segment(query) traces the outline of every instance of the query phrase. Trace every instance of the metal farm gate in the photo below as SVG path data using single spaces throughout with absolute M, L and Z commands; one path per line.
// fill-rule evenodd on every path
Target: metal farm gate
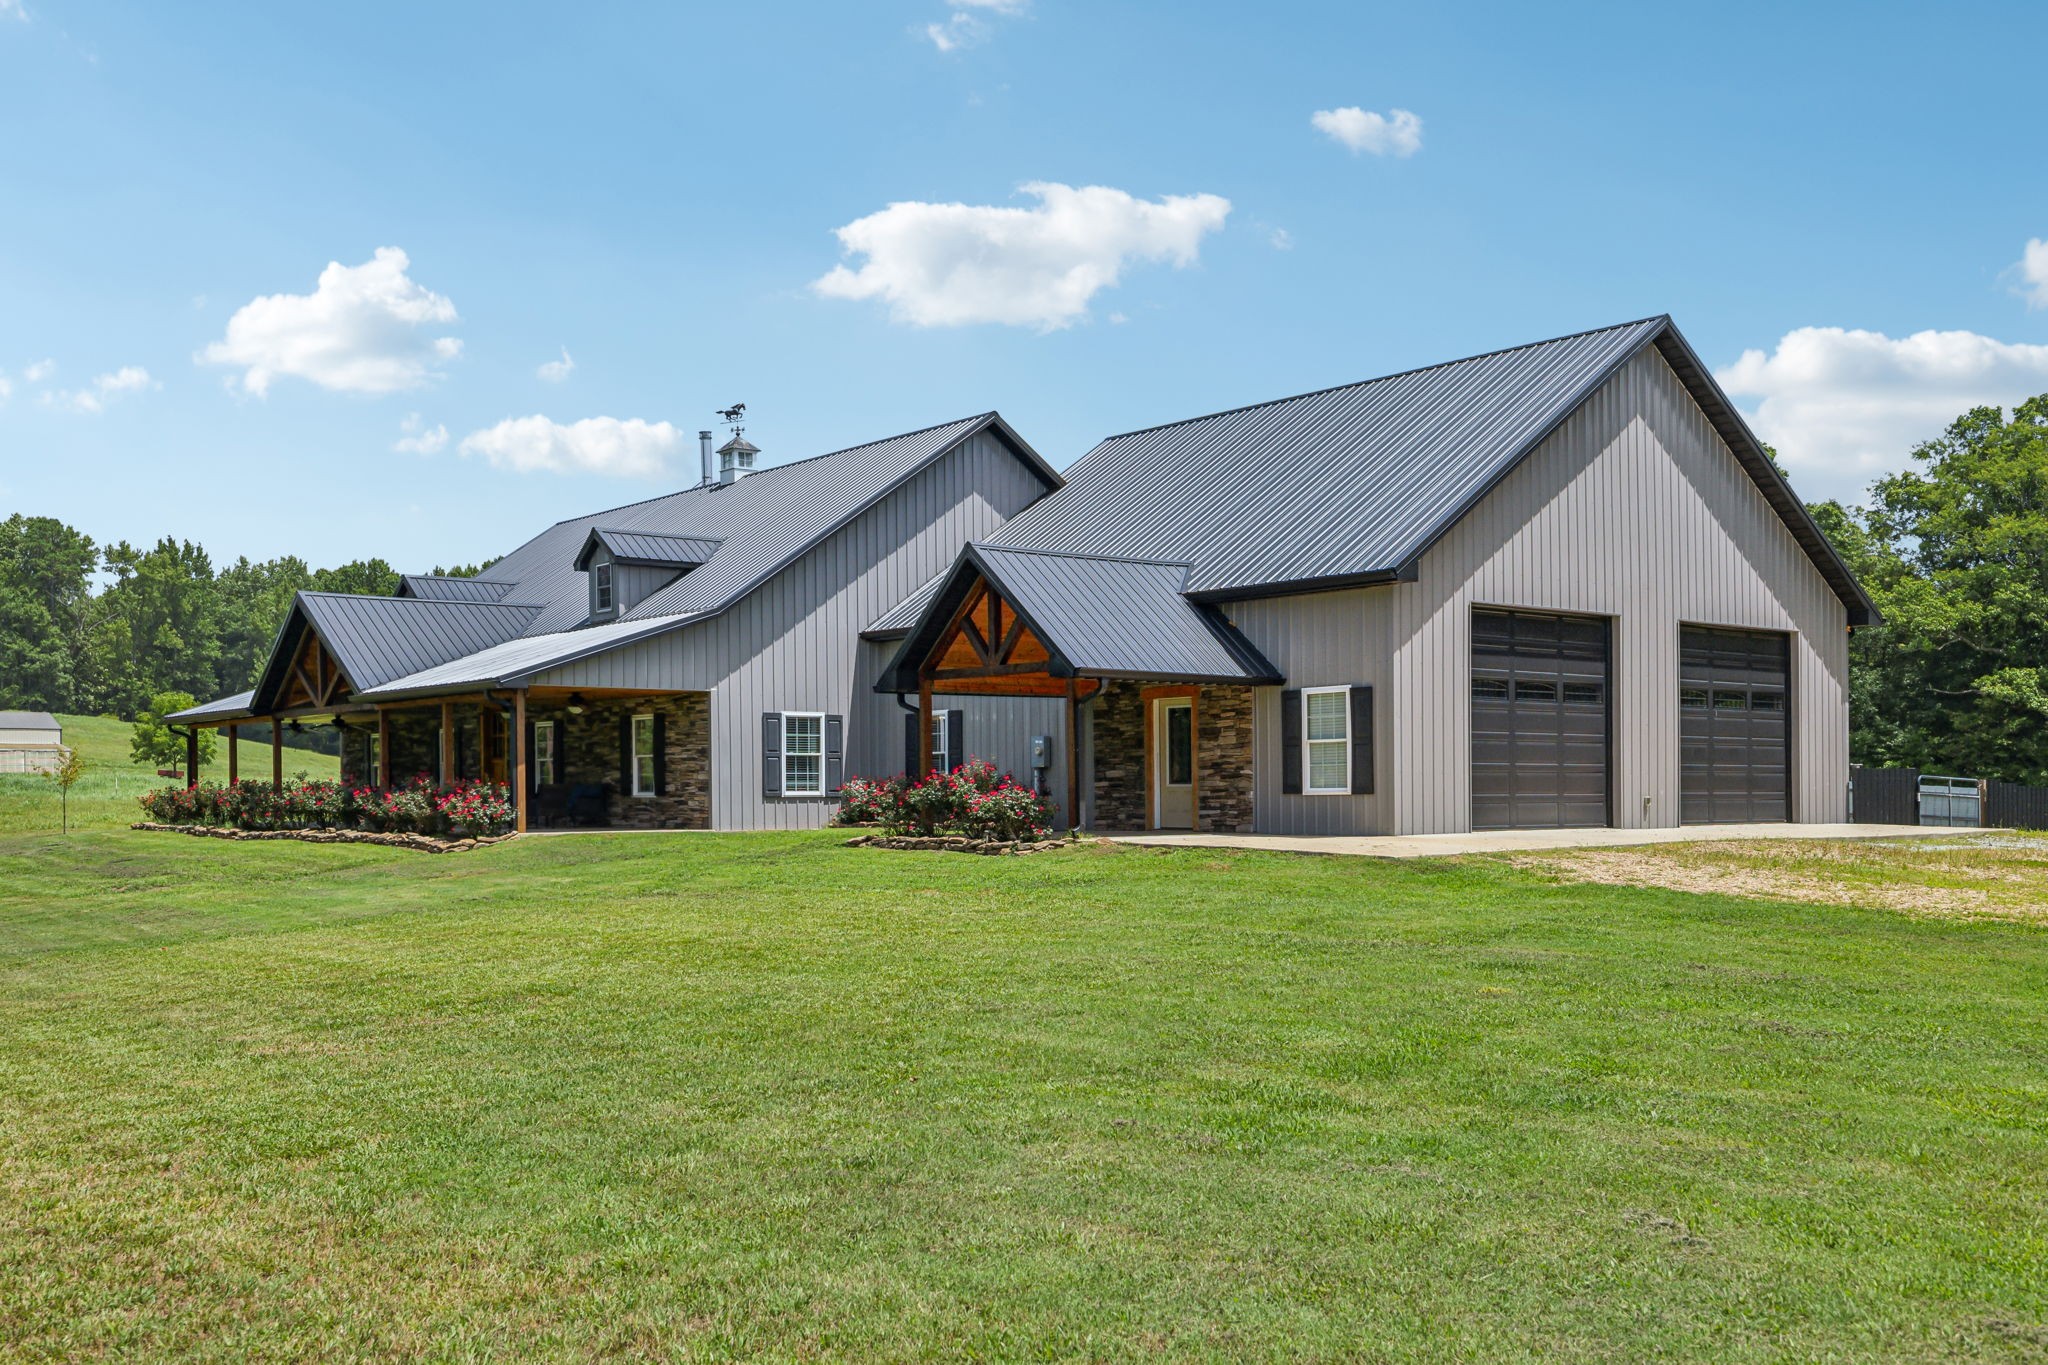
M 1922 775 L 1918 781 L 1918 824 L 1925 826 L 1958 827 L 1974 827 L 1982 824 L 1983 790 L 1978 780 L 1956 777 Z

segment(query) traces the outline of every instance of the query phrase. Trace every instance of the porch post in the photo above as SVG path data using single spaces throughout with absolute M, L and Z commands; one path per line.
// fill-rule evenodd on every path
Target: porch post
M 273 789 L 282 791 L 282 729 L 276 716 L 272 715 L 269 719 L 271 730 L 272 775 Z
M 239 781 L 238 760 L 238 739 L 239 725 L 225 726 L 227 733 L 228 780 L 230 787 Z
M 439 781 L 444 786 L 450 785 L 455 779 L 454 729 L 453 701 L 444 700 L 440 707 L 439 761 Z
M 385 708 L 380 707 L 378 712 L 379 759 L 375 782 L 381 788 L 388 789 L 391 785 L 390 779 L 392 758 L 389 713 Z
M 1080 795 L 1080 757 L 1078 749 L 1078 691 L 1076 678 L 1070 676 L 1066 681 L 1067 793 L 1067 822 L 1069 830 L 1080 827 L 1079 799 Z
M 909 776 L 912 782 L 921 781 L 931 773 L 934 761 L 932 749 L 933 693 L 930 678 L 920 676 L 919 696 L 918 772 Z
M 526 693 L 523 687 L 513 692 L 512 734 L 509 738 L 513 799 L 516 813 L 515 832 L 526 833 L 528 826 L 528 800 L 526 775 L 528 759 L 526 751 Z
M 199 758 L 198 727 L 194 725 L 186 729 L 186 770 L 188 789 L 195 789 L 199 781 Z

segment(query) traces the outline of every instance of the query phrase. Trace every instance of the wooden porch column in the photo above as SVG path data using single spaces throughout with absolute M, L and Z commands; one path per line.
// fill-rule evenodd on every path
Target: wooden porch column
M 196 788 L 199 781 L 199 759 L 198 728 L 196 725 L 186 728 L 186 771 L 188 790 Z
M 227 738 L 228 780 L 230 787 L 239 781 L 238 758 L 238 737 L 239 727 L 235 725 L 226 726 Z
M 453 784 L 455 772 L 453 701 L 445 700 L 440 705 L 439 780 L 443 786 Z
M 282 755 L 282 730 L 278 719 L 273 715 L 269 719 L 271 729 L 272 779 L 274 789 L 281 791 L 283 762 Z
M 528 758 L 526 750 L 526 693 L 524 687 L 514 691 L 513 700 L 512 734 L 509 738 L 511 783 L 516 814 L 514 832 L 525 833 L 528 827 L 528 784 L 526 778 Z
M 912 782 L 921 781 L 931 773 L 934 761 L 932 750 L 933 708 L 933 691 L 929 677 L 921 677 L 919 692 L 918 772 L 909 776 Z
M 392 762 L 389 711 L 380 706 L 377 717 L 379 744 L 378 769 L 373 779 L 378 787 L 388 789 L 391 785 L 390 775 Z
M 1066 814 L 1068 829 L 1080 827 L 1080 758 L 1078 744 L 1078 687 L 1076 678 L 1070 677 L 1066 681 L 1066 717 L 1067 805 Z

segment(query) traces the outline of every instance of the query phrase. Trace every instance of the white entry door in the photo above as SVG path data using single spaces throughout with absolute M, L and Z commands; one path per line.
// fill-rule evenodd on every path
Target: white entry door
M 1155 827 L 1165 829 L 1192 829 L 1194 822 L 1193 752 L 1194 744 L 1192 703 L 1187 699 L 1166 698 L 1155 702 L 1153 733 L 1154 799 Z

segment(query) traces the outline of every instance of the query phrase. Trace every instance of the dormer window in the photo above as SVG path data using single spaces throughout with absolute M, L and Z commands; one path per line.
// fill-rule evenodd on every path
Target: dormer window
M 593 613 L 598 614 L 610 612 L 613 606 L 612 564 L 608 561 L 594 564 L 591 571 L 592 575 Z

